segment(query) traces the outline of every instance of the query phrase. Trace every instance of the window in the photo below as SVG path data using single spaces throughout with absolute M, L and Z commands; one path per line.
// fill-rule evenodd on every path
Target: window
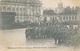
M 30 9 L 28 9 L 27 12 L 28 15 L 30 15 Z
M 21 12 L 19 14 L 21 17 Z
M 18 8 L 16 8 L 16 11 L 18 11 Z
M 65 20 L 65 17 L 63 17 L 63 20 Z
M 76 15 L 75 17 L 75 21 L 77 19 Z
M 6 7 L 4 5 L 3 10 L 6 10 Z
M 25 8 L 23 8 L 23 11 L 25 11 Z
M 74 17 L 72 15 L 72 20 L 74 20 Z
M 23 12 L 20 12 L 20 16 L 23 16 Z
M 60 17 L 60 20 L 62 20 L 62 17 Z
M 11 11 L 11 8 L 9 7 L 8 6 L 7 11 Z
M 25 11 L 24 14 L 25 15 L 26 15 Z
M 69 20 L 71 20 L 71 17 L 69 17 Z
M 17 17 L 19 14 L 20 13 L 16 13 Z
M 54 16 L 53 19 L 54 21 Z
M 55 16 L 55 21 L 57 19 Z
M 73 29 L 73 26 L 72 25 L 68 26 L 72 29 Z
M 24 16 L 24 13 L 22 13 L 22 16 Z
M 15 11 L 15 8 L 12 8 L 12 11 Z
M 66 17 L 66 20 L 68 20 L 68 17 Z
M 0 8 L 0 12 L 2 10 L 1 6 Z
M 22 8 L 20 8 L 20 11 L 22 11 Z

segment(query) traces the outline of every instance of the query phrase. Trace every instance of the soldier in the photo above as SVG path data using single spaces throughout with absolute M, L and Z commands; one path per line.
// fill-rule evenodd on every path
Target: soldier
M 25 34 L 26 34 L 26 38 L 30 38 L 29 35 L 30 29 L 29 25 L 26 29 Z

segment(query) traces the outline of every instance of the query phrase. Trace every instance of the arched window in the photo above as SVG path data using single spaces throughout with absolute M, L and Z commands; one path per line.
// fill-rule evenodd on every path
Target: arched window
M 5 5 L 3 8 L 3 11 L 7 10 L 6 9 Z
M 7 11 L 11 11 L 11 8 L 9 7 L 8 6 Z

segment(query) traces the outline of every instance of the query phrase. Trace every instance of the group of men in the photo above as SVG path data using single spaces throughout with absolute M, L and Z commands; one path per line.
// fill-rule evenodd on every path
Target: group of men
M 54 25 L 55 26 L 39 26 L 29 27 L 31 26 L 27 27 L 27 28 L 25 32 L 26 36 L 26 39 L 39 39 L 52 38 L 55 40 L 55 44 L 59 44 L 65 42 L 69 39 L 70 39 L 70 36 L 72 36 L 76 34 L 77 29 L 73 29 L 69 28 L 69 29 L 65 26 L 58 26 L 58 27 Z

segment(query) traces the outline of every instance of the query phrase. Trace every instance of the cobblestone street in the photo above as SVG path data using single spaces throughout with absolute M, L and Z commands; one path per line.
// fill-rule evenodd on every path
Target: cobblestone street
M 63 50 L 63 47 L 64 47 L 64 49 L 69 49 L 70 50 L 70 48 L 69 47 L 65 47 L 65 46 L 58 46 L 54 44 L 54 39 L 39 39 L 39 40 L 37 39 L 36 40 L 30 40 L 28 41 L 26 40 L 26 37 L 25 37 L 25 29 L 17 29 L 17 30 L 5 30 L 3 31 L 2 30 L 0 31 L 1 34 L 0 34 L 0 48 L 5 51 L 5 48 L 8 48 L 8 47 L 55 47 L 52 49 L 57 50 L 57 48 L 59 48 L 58 50 L 61 49 Z M 4 48 L 3 48 L 4 47 Z M 66 50 L 65 51 L 66 51 Z

